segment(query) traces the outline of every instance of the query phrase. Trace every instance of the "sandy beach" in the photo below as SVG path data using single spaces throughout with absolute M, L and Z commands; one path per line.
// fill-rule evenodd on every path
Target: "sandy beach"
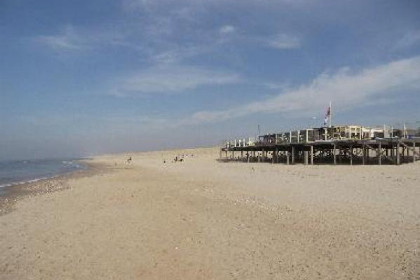
M 99 156 L 88 162 L 96 168 L 94 172 L 36 183 L 35 189 L 42 190 L 9 197 L 13 203 L 1 200 L 3 211 L 0 217 L 0 279 L 420 279 L 420 162 L 394 166 L 311 166 L 262 163 L 220 162 L 216 160 L 219 154 L 218 148 L 195 149 Z M 173 162 L 173 157 L 186 154 L 184 162 Z M 131 164 L 125 161 L 132 156 Z

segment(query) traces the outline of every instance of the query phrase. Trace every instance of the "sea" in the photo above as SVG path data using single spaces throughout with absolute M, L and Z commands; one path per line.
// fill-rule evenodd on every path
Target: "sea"
M 26 160 L 4 161 L 0 161 L 0 195 L 4 194 L 4 188 L 17 185 L 55 177 L 70 172 L 87 168 L 87 166 L 80 162 L 79 159 L 44 159 L 40 160 Z

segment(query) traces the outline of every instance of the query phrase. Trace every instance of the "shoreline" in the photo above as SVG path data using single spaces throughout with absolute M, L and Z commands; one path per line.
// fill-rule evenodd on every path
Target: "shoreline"
M 0 191 L 11 187 L 22 185 L 26 184 L 35 183 L 39 181 L 44 181 L 49 179 L 53 179 L 73 172 L 83 170 L 88 168 L 88 166 L 85 162 L 91 159 L 88 158 L 82 158 L 78 159 L 69 159 L 65 161 L 77 162 L 83 166 L 75 168 L 76 169 L 70 170 L 62 170 L 55 173 L 51 175 L 43 175 L 45 176 L 40 175 L 40 177 L 34 177 L 25 179 L 21 179 L 17 181 L 6 182 L 1 184 L 0 187 Z M 18 160 L 14 161 L 5 161 L 2 163 L 6 162 L 10 162 L 11 163 L 20 161 L 25 162 L 31 162 L 32 160 L 24 161 L 26 160 Z M 48 161 L 51 159 L 41 159 L 39 160 L 33 160 L 35 161 Z M 64 162 L 65 162 L 60 159 L 58 160 Z M 0 194 L 1 196 L 1 191 Z
M 93 176 L 105 171 L 106 169 L 104 165 L 97 163 L 93 163 L 91 159 L 84 159 L 78 160 L 84 164 L 86 168 L 71 171 L 55 175 L 53 177 L 43 178 L 28 181 L 28 182 L 17 183 L 2 187 L 2 193 L 0 196 L 0 216 L 7 214 L 14 210 L 17 202 L 28 197 L 43 195 L 49 193 L 65 190 L 71 188 L 70 187 L 67 181 L 70 180 L 85 177 Z

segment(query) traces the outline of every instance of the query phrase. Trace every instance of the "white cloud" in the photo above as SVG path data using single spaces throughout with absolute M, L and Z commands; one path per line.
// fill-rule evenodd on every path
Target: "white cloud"
M 298 37 L 285 34 L 279 34 L 267 40 L 267 43 L 270 47 L 278 49 L 295 49 L 300 47 L 301 45 L 301 41 Z
M 228 34 L 233 33 L 237 30 L 236 29 L 234 26 L 230 25 L 224 25 L 226 26 L 222 26 L 219 31 L 222 34 Z
M 60 31 L 53 35 L 41 35 L 33 38 L 34 42 L 47 47 L 58 52 L 65 53 L 86 51 L 106 46 L 118 46 L 135 49 L 142 50 L 140 47 L 127 41 L 126 34 L 118 27 L 104 29 L 86 28 L 77 28 L 72 25 L 65 25 Z
M 289 89 L 290 88 L 290 84 L 286 82 L 282 83 L 275 83 L 270 82 L 261 84 L 263 86 L 271 90 L 279 90 L 284 91 Z
M 188 46 L 184 47 L 180 46 L 167 51 L 164 51 L 157 54 L 151 56 L 151 61 L 157 64 L 157 65 L 175 63 L 179 63 L 185 59 L 204 54 L 212 51 L 213 50 L 212 46 Z
M 80 50 L 86 47 L 86 45 L 82 37 L 79 36 L 71 25 L 67 25 L 58 35 L 49 35 L 39 36 L 35 37 L 35 41 L 39 43 L 47 46 L 55 50 Z
M 357 73 L 352 73 L 348 68 L 343 68 L 333 75 L 327 74 L 322 74 L 315 79 L 310 83 L 282 93 L 274 97 L 262 101 L 258 101 L 224 110 L 216 111 L 205 111 L 197 112 L 190 118 L 181 121 L 181 124 L 196 124 L 210 122 L 222 121 L 257 113 L 287 113 L 291 115 L 305 116 L 309 116 L 323 108 L 332 100 L 334 104 L 339 104 L 340 110 L 345 110 L 350 109 L 370 103 L 377 98 L 393 97 L 392 95 L 399 91 L 418 89 L 420 88 L 420 56 L 412 58 L 396 61 L 373 68 L 363 70 Z
M 157 67 L 134 74 L 117 82 L 117 86 L 112 90 L 111 94 L 117 96 L 138 95 L 156 93 L 181 93 L 185 91 L 195 89 L 204 86 L 210 86 L 236 83 L 240 81 L 239 75 L 232 73 L 210 70 L 194 67 L 168 65 Z
M 414 45 L 420 44 L 420 30 L 413 30 L 406 33 L 405 34 L 396 44 L 396 48 L 400 49 L 403 48 L 408 48 Z

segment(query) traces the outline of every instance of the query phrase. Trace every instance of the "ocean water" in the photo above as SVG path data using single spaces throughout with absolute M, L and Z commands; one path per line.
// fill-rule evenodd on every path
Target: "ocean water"
M 0 196 L 1 194 L 1 188 L 29 182 L 33 182 L 44 179 L 50 178 L 62 174 L 82 169 L 86 169 L 87 167 L 75 159 L 45 159 L 41 160 L 30 160 L 8 161 L 0 161 Z

